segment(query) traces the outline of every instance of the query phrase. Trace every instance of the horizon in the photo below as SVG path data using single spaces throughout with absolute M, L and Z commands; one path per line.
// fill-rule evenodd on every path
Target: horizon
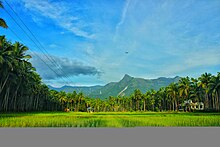
M 28 53 L 33 57 L 30 61 L 36 69 L 45 84 L 60 87 L 64 85 L 79 86 L 84 86 L 105 85 L 110 82 L 119 81 L 126 74 L 145 79 L 156 79 L 160 77 L 185 77 L 187 76 L 196 78 L 206 72 L 214 75 L 220 71 L 220 14 L 220 1 L 216 0 L 210 1 L 192 1 L 188 0 L 184 1 L 173 0 L 169 1 L 160 1 L 114 0 L 110 1 L 106 0 L 96 1 L 88 0 L 82 1 L 78 0 L 74 1 L 68 0 L 61 1 L 55 0 L 51 1 L 45 0 L 40 1 L 32 0 L 7 0 L 8 4 L 2 1 L 6 10 L 21 24 L 19 20 L 10 8 L 10 5 L 17 14 L 24 22 L 37 38 L 49 54 L 47 55 L 56 61 L 57 68 L 45 57 L 43 52 L 33 43 L 15 23 L 5 11 L 1 10 L 1 17 L 6 21 L 10 29 L 1 29 L 0 27 L 0 35 L 5 34 L 7 39 L 13 42 L 18 41 L 22 43 L 30 49 Z M 51 71 L 39 58 L 43 58 L 46 63 L 57 72 L 58 70 L 58 76 Z M 10 30 L 15 32 L 19 35 L 19 39 Z
M 87 87 L 100 86 L 104 86 L 112 82 L 119 82 L 120 81 L 127 75 L 132 78 L 139 78 L 147 80 L 152 80 L 162 78 L 173 78 L 173 79 L 178 77 L 182 78 L 179 76 L 169 77 L 165 77 L 151 78 L 145 79 L 147 78 L 135 77 L 127 74 L 123 74 L 125 75 L 118 81 L 111 81 L 108 83 L 101 85 L 102 84 L 98 85 L 63 85 L 56 87 L 58 86 L 55 86 L 47 84 L 47 86 L 52 86 L 54 88 L 61 88 L 66 86 L 69 87 L 67 86 L 74 87 Z

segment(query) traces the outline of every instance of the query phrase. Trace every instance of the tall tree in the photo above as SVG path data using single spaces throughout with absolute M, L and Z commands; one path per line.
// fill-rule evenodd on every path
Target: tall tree
M 213 93 L 214 94 L 213 99 L 214 97 L 213 102 L 213 106 L 214 106 L 216 111 L 219 111 L 220 109 L 220 104 L 219 106 L 220 98 L 220 73 L 218 73 L 217 76 L 212 76 L 212 77 L 208 85 L 209 87 L 210 93 Z
M 172 99 L 173 110 L 176 110 L 177 112 L 177 107 L 178 107 L 177 103 L 178 99 L 178 87 L 177 83 L 171 83 L 168 87 L 168 91 L 167 89 L 168 94 Z
M 185 78 L 181 78 L 179 82 L 178 83 L 179 95 L 181 99 L 179 99 L 178 103 L 181 102 L 181 103 L 185 100 L 189 99 L 190 88 L 191 82 L 190 84 L 190 80 L 188 76 Z
M 210 107 L 210 103 L 211 105 L 210 101 L 209 90 L 208 85 L 211 79 L 211 76 L 213 76 L 209 73 L 205 73 L 203 74 L 198 78 L 200 82 L 199 83 L 200 86 L 203 87 L 204 91 L 205 91 L 205 95 L 203 100 L 205 105 L 205 109 L 211 108 Z
M 140 90 L 138 89 L 137 88 L 134 92 L 134 100 L 136 101 L 136 105 L 135 110 L 138 111 L 139 111 L 140 102 L 142 98 L 142 94 Z

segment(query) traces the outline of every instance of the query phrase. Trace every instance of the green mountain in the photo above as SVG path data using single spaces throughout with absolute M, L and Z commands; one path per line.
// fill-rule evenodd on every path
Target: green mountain
M 66 86 L 66 85 L 62 87 L 58 88 L 56 88 L 52 86 L 48 85 L 49 88 L 53 90 L 60 91 L 71 92 L 76 91 L 77 93 L 82 92 L 86 95 L 89 95 L 95 91 L 96 91 L 102 88 L 104 86 L 98 86 L 100 85 L 94 86 L 87 86 L 89 87 L 85 86 Z
M 98 86 L 84 87 L 80 87 L 64 86 L 60 88 L 54 88 L 51 86 L 48 87 L 51 89 L 53 89 L 59 91 L 73 92 L 74 91 L 78 92 L 82 92 L 86 95 L 93 98 L 97 98 L 97 97 L 102 99 L 107 98 L 110 96 L 127 96 L 131 95 L 134 91 L 135 89 L 139 89 L 144 93 L 149 90 L 153 89 L 155 90 L 159 90 L 159 88 L 168 86 L 170 83 L 175 82 L 179 82 L 177 81 L 181 78 L 177 76 L 173 78 L 171 78 L 161 77 L 157 79 L 151 79 L 135 78 L 125 74 L 125 76 L 118 82 L 113 82 L 109 83 L 104 86 Z
M 157 90 L 158 90 L 162 87 L 168 86 L 169 84 L 173 82 L 177 82 L 180 78 L 181 77 L 169 78 L 161 77 L 157 79 L 151 79 L 135 78 L 130 76 L 126 74 L 123 78 L 123 79 L 118 82 L 113 82 L 106 85 L 100 89 L 99 89 L 91 94 L 90 97 L 94 97 L 107 98 L 110 96 L 127 96 L 131 95 L 134 91 L 135 89 L 139 89 L 143 92 L 141 93 L 147 93 L 145 92 L 152 89 Z

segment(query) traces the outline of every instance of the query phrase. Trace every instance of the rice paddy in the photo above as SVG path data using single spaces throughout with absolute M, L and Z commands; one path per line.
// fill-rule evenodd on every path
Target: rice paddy
M 37 113 L 14 113 L 0 114 L 0 127 L 84 127 L 82 128 L 91 127 L 105 127 L 112 128 L 135 127 L 186 127 L 184 126 L 193 127 L 208 127 L 215 126 L 220 127 L 220 113 L 198 113 L 200 112 L 193 113 L 189 113 L 181 112 L 177 113 L 173 112 L 98 112 L 94 113 L 76 112 L 39 112 Z

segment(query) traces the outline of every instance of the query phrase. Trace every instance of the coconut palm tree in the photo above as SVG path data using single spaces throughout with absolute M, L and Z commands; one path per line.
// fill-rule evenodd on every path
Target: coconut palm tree
M 166 92 L 164 87 L 163 87 L 158 90 L 160 91 L 157 91 L 158 100 L 157 98 L 158 102 L 158 104 L 160 111 L 165 110 L 166 110 L 166 104 L 165 106 L 166 102 L 165 104 L 166 98 Z
M 180 98 L 178 102 L 177 100 L 178 104 L 180 100 L 181 104 L 183 101 L 188 99 L 189 97 L 190 89 L 190 85 L 191 85 L 189 77 L 188 76 L 185 78 L 181 78 L 178 83 L 179 87 L 178 85 L 179 93 L 179 95 L 181 99 Z
M 138 111 L 139 111 L 139 108 L 140 102 L 142 98 L 142 94 L 140 90 L 138 89 L 137 88 L 134 92 L 134 99 L 136 103 L 136 105 L 135 110 Z
M 173 105 L 172 103 L 173 107 L 174 108 L 172 109 L 177 111 L 177 107 L 178 107 L 177 103 L 178 99 L 178 87 L 177 83 L 172 83 L 168 86 L 167 93 L 171 98 L 172 100 Z
M 193 100 L 194 101 L 200 102 L 203 101 L 203 97 L 205 94 L 204 90 L 203 89 L 199 84 L 198 81 L 199 83 L 198 79 L 192 78 L 191 77 L 191 82 L 189 94 L 189 98 Z
M 204 105 L 205 105 L 205 109 L 208 109 L 209 108 L 211 103 L 210 102 L 209 90 L 208 85 L 211 79 L 211 76 L 213 76 L 209 73 L 205 73 L 203 74 L 198 78 L 200 82 L 199 81 L 199 86 L 200 86 L 204 89 L 205 93 L 205 95 L 203 99 Z
M 54 101 L 48 99 L 50 95 L 49 96 L 49 91 L 47 87 L 42 84 L 40 76 L 36 72 L 32 65 L 28 60 L 30 56 L 25 54 L 28 48 L 21 44 L 17 42 L 13 44 L 7 41 L 4 36 L 0 36 L 0 76 L 0 111 L 39 111 L 47 108 L 47 104 Z
M 11 54 L 13 50 L 11 45 L 6 41 L 5 36 L 0 36 L 0 66 L 3 68 L 0 68 L 1 77 L 0 78 L 0 95 L 9 78 L 9 71 L 11 71 L 13 69 L 12 64 L 13 56 Z
M 213 99 L 214 97 L 213 103 L 216 111 L 219 111 L 220 109 L 220 104 L 219 106 L 220 98 L 220 74 L 219 72 L 217 76 L 212 76 L 210 81 L 208 85 L 209 87 L 209 92 L 214 94 Z

